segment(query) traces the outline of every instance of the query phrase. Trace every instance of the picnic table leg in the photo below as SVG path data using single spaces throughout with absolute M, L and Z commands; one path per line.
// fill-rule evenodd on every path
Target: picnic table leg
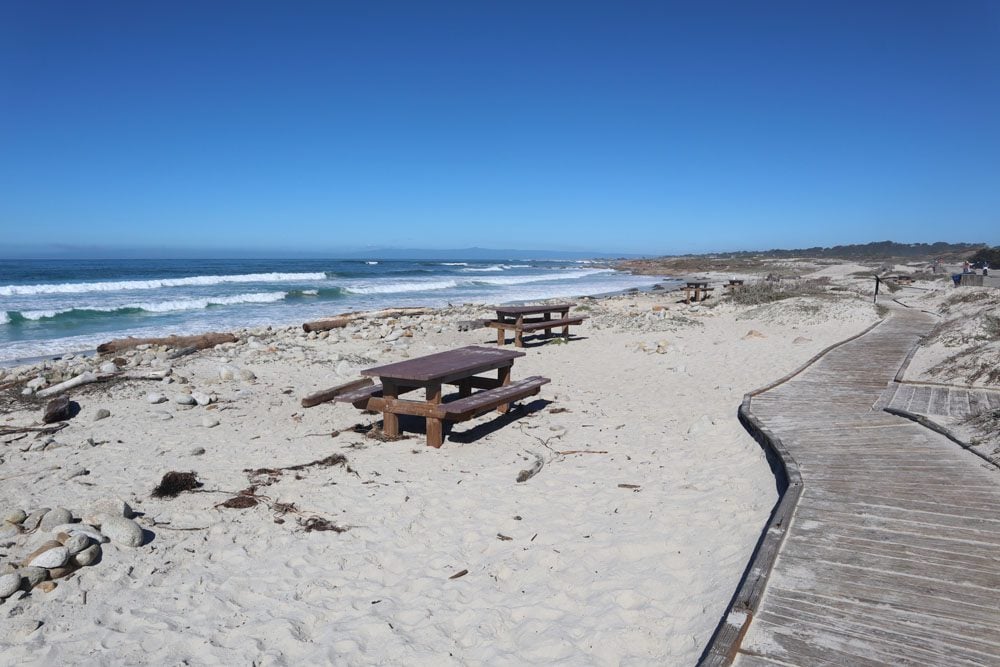
M 511 380 L 511 376 L 512 364 L 498 369 L 498 379 L 500 386 L 505 386 L 510 384 Z M 503 414 L 508 412 L 510 404 L 506 403 L 497 407 L 497 412 Z
M 458 382 L 459 396 L 464 398 L 470 396 L 472 392 L 471 389 L 471 383 L 467 380 L 462 380 Z
M 515 326 L 515 346 L 519 348 L 523 348 L 523 333 L 522 329 L 523 325 L 523 315 L 518 315 Z
M 498 346 L 504 346 L 506 341 L 505 340 L 505 329 L 498 325 L 497 330 L 497 342 Z
M 564 325 L 562 331 L 562 336 L 564 340 L 569 340 L 569 325 Z M 563 319 L 569 318 L 568 317 L 569 310 L 560 311 L 560 318 Z
M 386 409 L 383 410 L 383 432 L 386 437 L 399 437 L 399 426 L 398 415 L 390 412 Z M 395 383 L 382 379 L 383 391 L 383 397 L 393 399 L 398 398 L 399 391 L 398 387 Z
M 443 424 L 441 419 L 438 418 L 426 417 L 426 444 L 431 447 L 440 448 L 443 443 Z M 441 404 L 442 388 L 440 383 L 426 386 L 426 401 L 430 404 Z
M 691 292 L 691 288 L 687 287 L 684 288 L 685 294 L 685 304 L 690 304 Z

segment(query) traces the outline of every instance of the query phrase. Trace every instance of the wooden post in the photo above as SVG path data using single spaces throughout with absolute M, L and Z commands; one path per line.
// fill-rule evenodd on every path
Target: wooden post
M 441 418 L 426 417 L 426 444 L 431 447 L 440 448 L 443 443 L 443 424 Z M 426 403 L 433 405 L 441 404 L 442 392 L 442 387 L 440 383 L 437 383 L 426 386 Z
M 505 329 L 501 326 L 497 326 L 497 342 L 498 346 L 505 346 Z
M 874 292 L 873 303 L 877 303 L 877 298 L 879 291 L 880 281 L 880 277 L 877 275 L 875 275 L 875 288 Z
M 511 379 L 512 362 L 511 364 L 498 369 L 498 380 L 500 386 L 510 385 Z M 510 403 L 506 403 L 497 407 L 497 412 L 501 414 L 508 413 Z
M 551 328 L 544 328 L 543 331 L 544 332 L 543 336 L 546 340 L 551 337 Z M 546 311 L 543 315 L 543 321 L 551 321 L 551 313 Z
M 399 423 L 397 415 L 389 411 L 387 406 L 383 411 L 383 433 L 388 437 L 399 437 Z M 399 388 L 394 382 L 384 379 L 382 380 L 383 390 L 383 397 L 387 399 L 394 399 L 398 398 L 399 392 Z
M 564 340 L 568 340 L 569 336 L 569 325 L 563 325 L 562 336 Z M 560 312 L 560 319 L 567 319 L 568 317 L 569 310 L 567 309 Z
M 515 329 L 515 346 L 520 348 L 524 346 L 523 343 L 523 333 L 522 329 L 524 316 L 522 315 L 518 315 L 516 320 Z
M 459 397 L 463 398 L 472 395 L 472 389 L 470 381 L 466 379 L 467 380 L 460 380 L 458 383 L 459 393 Z

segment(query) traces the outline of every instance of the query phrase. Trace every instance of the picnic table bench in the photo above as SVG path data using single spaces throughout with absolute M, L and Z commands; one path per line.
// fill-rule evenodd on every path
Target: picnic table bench
M 534 376 L 511 382 L 511 369 L 516 358 L 525 356 L 523 352 L 469 346 L 367 369 L 360 372 L 366 377 L 335 389 L 335 401 L 353 404 L 357 408 L 383 412 L 383 433 L 393 438 L 400 434 L 399 415 L 423 417 L 426 421 L 426 444 L 438 448 L 443 444 L 443 421 L 462 422 L 494 409 L 501 413 L 507 412 L 510 403 L 538 393 L 541 386 L 550 382 L 549 378 Z M 458 394 L 444 401 L 441 387 L 446 384 L 458 386 Z M 425 400 L 404 399 L 399 396 L 420 389 L 425 389 Z M 497 370 L 497 378 L 483 377 L 478 374 Z M 374 383 L 372 377 L 379 377 L 380 383 Z
M 581 324 L 587 317 L 583 316 L 569 317 L 569 310 L 576 304 L 570 303 L 563 304 L 516 306 L 501 306 L 496 308 L 497 318 L 486 323 L 489 327 L 497 329 L 497 344 L 501 346 L 506 345 L 506 331 L 513 331 L 515 346 L 523 347 L 523 333 L 542 330 L 545 338 L 550 337 L 552 328 L 562 327 L 562 335 L 564 339 L 569 339 L 569 326 Z M 552 319 L 553 314 L 557 314 L 559 319 Z M 539 317 L 525 317 L 535 314 Z
M 684 288 L 685 294 L 685 303 L 691 304 L 692 293 L 695 302 L 703 301 L 709 297 L 714 288 L 708 287 L 708 281 L 693 280 L 687 281 Z
M 743 288 L 745 281 L 742 279 L 730 279 L 724 287 L 728 292 L 734 292 L 739 290 Z

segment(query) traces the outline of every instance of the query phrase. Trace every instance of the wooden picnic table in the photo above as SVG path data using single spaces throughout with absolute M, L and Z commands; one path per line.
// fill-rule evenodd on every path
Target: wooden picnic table
M 693 292 L 694 302 L 702 301 L 708 298 L 713 288 L 708 287 L 708 280 L 688 280 L 684 288 L 685 294 L 685 303 L 690 304 Z
M 469 346 L 363 370 L 361 374 L 367 377 L 378 377 L 381 384 L 360 387 L 336 399 L 354 403 L 356 407 L 383 411 L 383 433 L 391 438 L 399 435 L 399 415 L 411 415 L 426 418 L 426 441 L 429 446 L 440 447 L 443 442 L 443 421 L 464 421 L 495 408 L 501 413 L 507 412 L 510 402 L 538 393 L 540 387 L 549 382 L 548 378 L 532 377 L 516 382 L 511 381 L 512 366 L 516 358 L 526 356 L 523 352 Z M 458 386 L 458 399 L 448 402 L 442 402 L 442 386 L 446 384 Z M 401 399 L 400 395 L 420 389 L 426 390 L 424 400 Z M 497 378 L 477 376 L 493 370 L 497 371 Z M 473 389 L 484 390 L 473 393 Z
M 498 329 L 497 344 L 502 346 L 506 344 L 506 331 L 510 330 L 514 331 L 515 343 L 516 347 L 523 347 L 523 333 L 542 329 L 544 338 L 550 337 L 552 328 L 563 327 L 562 336 L 568 339 L 570 326 L 582 323 L 585 317 L 581 316 L 569 318 L 569 310 L 577 304 L 571 303 L 529 305 L 517 306 L 496 306 L 497 319 L 487 322 L 487 326 Z M 558 314 L 558 319 L 552 319 L 552 314 Z M 530 315 L 539 315 L 531 319 Z

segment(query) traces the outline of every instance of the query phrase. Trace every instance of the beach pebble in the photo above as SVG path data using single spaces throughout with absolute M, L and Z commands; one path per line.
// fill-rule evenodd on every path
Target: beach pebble
M 202 406 L 207 406 L 213 402 L 213 398 L 211 395 L 201 392 L 196 391 L 191 393 L 191 396 L 197 405 Z
M 93 421 L 99 421 L 103 419 L 108 418 L 111 414 L 108 409 L 101 408 L 96 411 Z
M 765 334 L 751 328 L 743 337 L 744 339 L 761 338 L 766 338 Z
M 167 401 L 167 398 L 161 394 L 157 393 L 149 393 L 146 398 L 147 402 L 151 404 L 159 404 Z
M 41 622 L 37 620 L 20 617 L 16 617 L 5 621 L 5 633 L 10 640 L 17 641 L 24 640 L 41 626 Z
M 0 540 L 8 540 L 20 534 L 21 530 L 19 526 L 13 523 L 4 521 L 0 528 Z
M 48 424 L 69 420 L 73 417 L 73 405 L 67 396 L 61 396 L 52 400 L 46 405 L 42 419 L 43 423 Z
M 41 520 L 39 527 L 44 531 L 51 531 L 57 526 L 71 522 L 73 518 L 72 514 L 68 509 L 58 507 L 45 513 Z
M 112 517 L 108 516 L 101 525 L 101 532 L 117 544 L 130 547 L 139 547 L 143 542 L 143 532 L 141 527 L 133 520 L 122 517 Z
M 3 521 L 15 524 L 21 524 L 27 517 L 27 513 L 21 509 L 15 509 L 7 512 L 3 517 Z
M 118 366 L 114 363 L 109 361 L 109 362 L 102 363 L 99 367 L 99 371 L 104 374 L 113 373 L 117 372 Z
M 384 340 L 387 342 L 391 342 L 397 340 L 403 336 L 403 332 L 398 329 L 394 329 L 386 335 Z
M 206 451 L 204 447 L 195 447 L 191 452 L 192 457 L 193 456 L 199 456 L 205 454 Z
M 75 565 L 82 566 L 88 566 L 96 562 L 99 558 L 101 554 L 101 547 L 97 544 L 92 544 L 73 556 L 72 561 Z
M 68 480 L 78 477 L 89 475 L 90 471 L 86 468 L 81 466 L 74 466 L 67 471 L 63 476 L 63 479 Z
M 19 572 L 27 582 L 27 588 L 33 588 L 43 581 L 47 580 L 49 577 L 49 572 L 46 568 L 35 566 L 29 566 L 19 570 Z
M 71 556 L 80 552 L 89 546 L 91 541 L 84 533 L 77 532 L 66 539 L 63 543 L 63 545 Z
M 48 593 L 55 589 L 57 586 L 56 582 L 50 581 L 42 581 L 36 588 L 43 592 Z
M 21 587 L 21 582 L 22 578 L 20 574 L 16 572 L 0 575 L 0 598 L 7 598 L 15 592 Z
M 191 394 L 180 393 L 174 396 L 174 402 L 180 405 L 184 405 L 191 406 L 196 405 L 197 401 Z
M 65 524 L 57 527 L 52 532 L 59 533 L 66 533 L 70 535 L 81 534 L 85 535 L 92 540 L 99 543 L 103 543 L 108 541 L 108 537 L 103 534 L 92 525 L 88 525 L 90 519 L 95 519 L 94 517 L 88 517 L 88 523 Z M 109 515 L 99 515 L 96 520 L 102 521 Z
M 26 387 L 24 388 L 23 388 L 21 392 L 21 396 L 25 396 L 25 397 L 33 395 L 34 391 L 33 389 Z
M 170 413 L 160 410 L 152 412 L 152 415 L 159 420 L 164 421 L 170 420 L 174 417 Z
M 256 380 L 256 375 L 250 370 L 246 368 L 239 369 L 239 375 L 242 380 L 247 381 L 252 381 Z
M 49 508 L 40 508 L 28 514 L 28 515 L 22 523 L 25 530 L 33 530 L 38 527 L 42 519 L 50 510 Z
M 67 563 L 70 555 L 67 549 L 56 541 L 51 540 L 44 543 L 25 559 L 25 564 L 49 569 L 54 568 L 61 567 Z
M 214 428 L 220 424 L 220 419 L 210 416 L 204 416 L 200 424 L 205 428 Z
M 25 387 L 33 392 L 43 388 L 47 386 L 48 382 L 45 377 L 39 376 L 25 383 Z
M 219 371 L 219 375 L 220 379 L 226 381 L 230 380 L 234 380 L 239 374 L 239 369 L 231 365 L 227 364 L 220 367 Z
M 130 505 L 124 500 L 120 498 L 107 497 L 100 499 L 92 504 L 89 509 L 88 514 L 94 516 L 100 516 L 104 515 L 128 518 L 132 518 L 134 513 Z

